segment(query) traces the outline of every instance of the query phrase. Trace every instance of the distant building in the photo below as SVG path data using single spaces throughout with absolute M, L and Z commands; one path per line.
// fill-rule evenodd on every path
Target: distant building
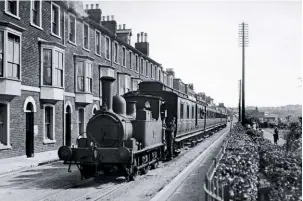
M 245 112 L 247 116 L 248 117 L 252 117 L 257 118 L 261 120 L 263 120 L 264 116 L 265 116 L 264 112 L 260 112 L 257 107 L 255 109 L 251 110 L 245 110 Z

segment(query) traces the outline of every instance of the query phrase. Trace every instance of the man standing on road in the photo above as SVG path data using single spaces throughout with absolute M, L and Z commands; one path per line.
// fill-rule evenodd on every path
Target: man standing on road
M 274 138 L 274 144 L 278 145 L 277 144 L 279 138 L 279 134 L 278 136 L 279 132 L 277 127 L 275 127 L 273 136 Z

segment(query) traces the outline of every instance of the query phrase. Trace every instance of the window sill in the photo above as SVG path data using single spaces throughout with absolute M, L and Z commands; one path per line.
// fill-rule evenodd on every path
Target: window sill
M 77 46 L 77 44 L 76 43 L 69 40 L 68 39 L 68 43 L 73 44 L 71 45 Z
M 77 91 L 74 93 L 83 94 L 92 94 L 92 92 L 84 91 Z
M 22 19 L 20 17 L 11 13 L 7 11 L 5 11 L 5 15 L 6 14 L 19 20 Z
M 40 30 L 44 30 L 43 29 L 42 27 L 35 24 L 31 22 L 30 21 L 30 25 Z
M 6 145 L 0 144 L 0 150 L 8 150 L 12 149 L 11 145 Z
M 88 52 L 90 52 L 90 50 L 85 48 L 84 46 L 83 49 L 84 50 Z
M 61 36 L 58 35 L 52 32 L 51 31 L 51 35 L 60 39 L 62 39 Z
M 41 85 L 40 88 L 43 87 L 56 88 L 60 89 L 64 89 L 65 88 L 60 86 L 46 85 Z
M 99 54 L 95 52 L 95 55 L 102 58 L 101 54 Z
M 43 142 L 43 144 L 55 144 L 56 142 L 56 140 L 44 139 Z

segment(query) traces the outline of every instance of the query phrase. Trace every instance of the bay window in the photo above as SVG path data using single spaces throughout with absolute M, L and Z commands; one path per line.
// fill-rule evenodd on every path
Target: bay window
M 42 45 L 42 52 L 41 50 L 42 56 L 41 62 L 42 80 L 42 84 L 43 86 L 47 86 L 64 87 L 64 58 L 64 50 L 62 50 L 56 47 L 52 46 Z
M 92 64 L 90 61 L 86 60 L 77 60 L 76 62 L 76 66 L 77 72 L 76 70 L 77 76 L 77 91 L 80 92 L 84 92 L 91 93 L 92 91 Z
M 21 64 L 21 35 L 19 32 L 9 29 L 10 28 L 5 29 L 1 29 L 1 26 L 0 29 L 0 76 L 3 77 L 11 78 L 20 80 Z

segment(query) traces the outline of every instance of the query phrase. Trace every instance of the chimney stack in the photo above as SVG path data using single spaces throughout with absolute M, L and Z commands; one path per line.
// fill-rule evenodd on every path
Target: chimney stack
M 141 42 L 145 42 L 143 40 L 143 36 L 144 32 L 141 32 Z
M 126 24 L 123 24 L 123 29 L 127 28 L 126 27 Z
M 145 33 L 145 41 L 143 42 L 147 42 L 147 33 Z
M 99 9 L 99 4 L 96 4 L 96 9 Z
M 111 20 L 114 21 L 114 15 L 111 15 Z
M 91 4 L 91 9 L 93 9 L 93 5 L 95 4 Z

